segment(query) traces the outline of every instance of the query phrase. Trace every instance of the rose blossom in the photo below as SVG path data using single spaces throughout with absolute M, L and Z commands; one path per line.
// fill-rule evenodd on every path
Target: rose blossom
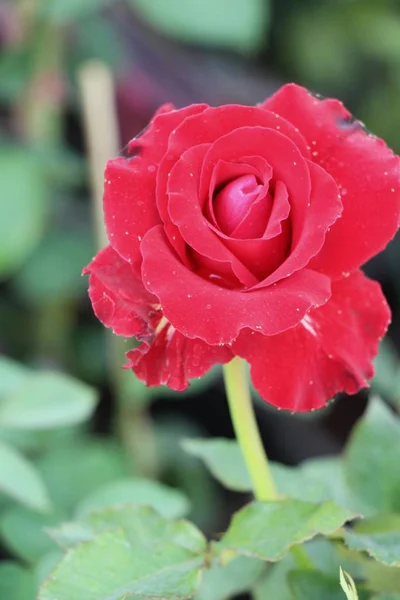
M 178 110 L 167 104 L 157 112 L 146 131 L 130 143 L 128 158 L 120 157 L 108 162 L 105 174 L 104 213 L 110 244 L 98 254 L 84 271 L 90 274 L 90 296 L 96 316 L 117 335 L 136 338 L 142 343 L 127 353 L 127 366 L 150 386 L 164 384 L 178 391 L 187 388 L 189 378 L 200 377 L 216 363 L 226 363 L 236 355 L 250 362 L 252 383 L 266 401 L 285 410 L 304 411 L 320 407 L 337 392 L 356 393 L 373 376 L 372 360 L 391 316 L 379 284 L 368 279 L 358 267 L 384 248 L 399 227 L 400 175 L 399 160 L 381 140 L 367 133 L 337 99 L 318 99 L 300 86 L 285 85 L 263 103 L 254 107 L 231 105 L 216 107 L 194 105 Z

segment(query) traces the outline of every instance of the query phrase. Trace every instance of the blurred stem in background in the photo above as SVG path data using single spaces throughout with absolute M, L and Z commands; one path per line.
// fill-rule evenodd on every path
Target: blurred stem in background
M 119 154 L 119 141 L 114 88 L 112 76 L 108 68 L 100 62 L 93 61 L 87 63 L 80 68 L 78 77 L 82 100 L 83 115 L 89 160 L 93 206 L 93 218 L 98 248 L 104 248 L 108 243 L 104 224 L 103 209 L 104 170 L 107 160 Z M 118 432 L 127 454 L 132 470 L 148 477 L 157 477 L 157 463 L 156 442 L 152 425 L 147 409 L 149 396 L 146 389 L 131 371 L 124 371 L 121 367 L 124 361 L 125 347 L 123 339 L 110 333 L 108 339 L 109 372 L 117 407 L 116 419 Z
M 62 129 L 64 98 L 66 88 L 63 75 L 64 29 L 40 18 L 38 0 L 22 0 L 18 5 L 21 27 L 21 35 L 30 50 L 30 69 L 26 83 L 16 103 L 15 122 L 21 137 L 32 149 L 33 153 L 42 163 L 42 167 L 46 170 L 48 158 L 60 152 L 63 146 Z M 38 304 L 34 316 L 35 336 L 39 356 L 47 362 L 63 362 L 67 354 L 68 336 L 76 316 L 73 304 L 69 301 L 46 301 Z M 49 188 L 51 183 L 47 181 Z

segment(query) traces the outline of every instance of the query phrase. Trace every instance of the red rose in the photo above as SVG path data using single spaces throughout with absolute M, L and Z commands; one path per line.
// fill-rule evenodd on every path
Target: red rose
M 252 382 L 263 398 L 278 407 L 301 412 L 320 407 L 338 391 L 355 392 L 374 374 L 371 362 L 391 316 L 379 285 L 364 276 L 358 267 L 386 246 L 399 227 L 400 173 L 399 160 L 382 141 L 368 134 L 337 99 L 320 100 L 298 85 L 287 85 L 257 107 L 195 105 L 179 110 L 164 105 L 154 117 L 147 130 L 129 145 L 130 158 L 120 157 L 108 163 L 105 175 L 104 213 L 110 246 L 101 251 L 84 271 L 90 274 L 90 295 L 96 316 L 119 336 L 136 337 L 143 343 L 127 353 L 128 365 L 148 385 L 165 384 L 178 391 L 187 388 L 189 378 L 200 377 L 215 363 L 226 363 L 236 354 L 250 362 Z

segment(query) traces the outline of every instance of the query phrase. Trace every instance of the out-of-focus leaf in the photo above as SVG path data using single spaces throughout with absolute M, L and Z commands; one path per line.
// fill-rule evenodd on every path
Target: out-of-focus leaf
M 54 542 L 45 531 L 46 528 L 59 525 L 65 517 L 62 513 L 51 513 L 43 515 L 21 507 L 12 507 L 3 513 L 0 519 L 0 535 L 3 543 L 11 552 L 23 560 L 30 563 L 34 563 L 48 552 L 57 548 Z
M 354 518 L 354 514 L 337 506 L 331 501 L 319 504 L 315 504 L 298 500 L 289 499 L 285 500 L 266 502 L 255 502 L 246 506 L 235 514 L 227 531 L 216 546 L 217 550 L 222 556 L 226 555 L 233 556 L 237 555 L 250 556 L 273 562 L 278 560 L 284 556 L 292 546 L 313 538 L 319 534 L 330 535 L 342 526 L 345 522 Z
M 229 489 L 236 491 L 247 492 L 252 490 L 250 478 L 244 461 L 240 447 L 236 441 L 222 438 L 210 439 L 202 439 L 189 439 L 183 440 L 182 444 L 185 451 L 192 455 L 202 459 L 214 477 Z
M 289 588 L 288 579 L 288 575 L 291 570 L 294 569 L 294 561 L 292 555 L 288 555 L 278 562 L 268 566 L 266 573 L 256 585 L 252 593 L 254 600 L 265 600 L 269 599 L 284 600 L 293 600 L 292 594 Z
M 260 577 L 265 569 L 265 563 L 256 559 L 244 557 L 238 557 L 225 566 L 215 564 L 204 572 L 199 590 L 195 597 L 195 600 L 227 600 L 250 589 Z
M 81 526 L 86 527 L 88 541 L 79 544 L 70 550 L 43 586 L 39 594 L 39 600 L 75 600 L 80 597 L 89 600 L 120 600 L 132 596 L 147 598 L 183 599 L 193 596 L 198 585 L 205 558 L 207 546 L 206 541 L 200 531 L 193 524 L 183 521 L 173 522 L 165 520 L 151 509 L 126 505 L 118 508 L 109 508 L 86 516 Z
M 39 587 L 55 568 L 60 561 L 61 561 L 63 557 L 63 553 L 61 549 L 57 547 L 56 548 L 54 543 L 54 549 L 41 556 L 39 560 L 35 564 L 33 568 L 37 585 Z
M 294 600 L 343 600 L 343 594 L 339 582 L 339 575 L 336 579 L 325 575 L 317 571 L 308 570 L 302 571 L 296 570 L 289 573 L 288 579 L 291 592 Z
M 9 394 L 0 403 L 0 427 L 31 430 L 67 426 L 85 421 L 93 414 L 97 401 L 97 395 L 94 389 L 79 381 L 63 373 L 49 372 L 34 373 L 26 383 Z
M 2 397 L 8 393 L 12 392 L 24 383 L 30 375 L 31 371 L 19 363 L 5 356 L 0 356 L 0 397 Z
M 338 505 L 355 511 L 361 509 L 359 501 L 351 493 L 345 481 L 340 460 L 336 458 L 321 458 L 307 461 L 298 467 L 291 467 L 271 462 L 270 467 L 279 493 L 285 496 L 313 502 L 333 499 Z M 252 488 L 249 475 L 239 446 L 236 441 L 222 438 L 212 439 L 199 439 L 187 439 L 182 442 L 184 449 L 190 454 L 203 460 L 213 476 L 224 486 L 235 491 L 251 492 Z
M 377 560 L 388 566 L 395 567 L 400 567 L 400 514 L 393 514 L 391 515 L 378 515 L 370 519 L 357 523 L 353 529 L 346 532 L 345 537 L 346 543 L 351 550 L 364 551 Z
M 400 600 L 400 594 L 392 593 L 394 594 L 383 594 L 375 595 L 370 599 L 373 600 Z
M 111 5 L 114 0 L 86 0 L 83 2 L 79 0 L 58 0 L 55 2 L 52 0 L 39 0 L 38 5 L 38 12 L 41 17 L 46 19 L 55 24 L 66 24 L 92 15 L 92 14 L 105 7 Z
M 4 494 L 12 498 L 18 502 L 39 511 L 47 511 L 50 507 L 50 502 L 46 488 L 39 473 L 37 471 L 33 464 L 28 461 L 24 456 L 11 446 L 3 442 L 0 442 L 0 493 Z
M 375 376 L 371 383 L 373 387 L 378 392 L 386 397 L 397 406 L 400 406 L 400 360 L 394 347 L 388 339 L 384 339 L 381 343 L 379 353 L 374 362 L 375 370 Z
M 42 237 L 46 216 L 48 191 L 40 165 L 32 152 L 14 147 L 0 146 L 0 167 L 2 192 L 2 200 L 0 204 L 0 277 L 7 276 L 20 267 L 36 246 Z
M 13 287 L 24 300 L 35 305 L 66 299 L 72 299 L 84 293 L 87 288 L 86 278 L 80 277 L 82 266 L 87 263 L 92 255 L 92 241 L 86 231 L 54 231 L 45 238 L 22 268 L 13 279 Z
M 36 588 L 33 576 L 29 571 L 16 563 L 9 561 L 0 562 L 0 598 L 3 600 L 35 600 Z
M 350 440 L 345 452 L 344 463 L 345 476 L 350 489 L 370 507 L 371 512 L 400 512 L 400 480 L 399 475 L 400 453 L 400 420 L 379 398 L 375 397 L 370 400 L 366 414 L 362 417 L 353 430 Z
M 265 0 L 203 0 L 199 2 L 195 0 L 150 0 L 130 0 L 132 7 L 149 23 L 164 33 L 189 43 L 220 46 L 229 48 L 234 50 L 249 51 L 257 50 L 264 40 L 267 33 L 269 14 L 269 2 Z
M 164 517 L 169 518 L 176 518 L 187 514 L 189 507 L 189 502 L 185 495 L 178 490 L 154 481 L 137 478 L 130 479 L 126 478 L 105 485 L 99 488 L 80 502 L 77 508 L 78 517 L 92 512 L 95 509 L 104 507 L 113 504 L 133 503 L 151 507 Z
M 124 454 L 121 448 L 110 439 L 92 438 L 82 439 L 78 438 L 59 443 L 53 447 L 38 461 L 37 466 L 48 488 L 53 503 L 58 507 L 66 511 L 71 511 L 79 501 L 93 493 L 100 488 L 127 475 L 127 468 Z

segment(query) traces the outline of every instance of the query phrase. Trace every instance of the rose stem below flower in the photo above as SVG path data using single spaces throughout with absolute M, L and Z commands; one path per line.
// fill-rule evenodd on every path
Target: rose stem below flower
M 249 387 L 246 364 L 244 360 L 237 357 L 223 367 L 223 371 L 225 386 L 229 409 L 236 437 L 241 449 L 251 480 L 255 498 L 259 501 L 270 501 L 279 500 L 279 495 L 272 476 L 267 456 L 265 452 L 257 424 Z M 298 566 L 304 569 L 313 569 L 313 564 L 303 546 L 297 545 L 292 548 L 291 552 Z
M 100 250 L 108 244 L 104 223 L 102 200 L 104 181 L 104 168 L 108 159 L 118 155 L 119 151 L 118 131 L 113 80 L 109 68 L 97 61 L 89 61 L 79 69 L 78 78 L 81 95 L 83 116 L 90 167 L 93 208 L 93 219 L 97 246 Z M 143 476 L 156 477 L 158 469 L 155 437 L 151 421 L 145 408 L 148 404 L 143 396 L 145 392 L 144 386 L 136 385 L 135 375 L 128 371 L 123 371 L 121 367 L 126 349 L 122 338 L 109 334 L 108 339 L 109 368 L 110 378 L 116 399 L 116 424 L 120 438 L 134 473 L 140 472 Z

